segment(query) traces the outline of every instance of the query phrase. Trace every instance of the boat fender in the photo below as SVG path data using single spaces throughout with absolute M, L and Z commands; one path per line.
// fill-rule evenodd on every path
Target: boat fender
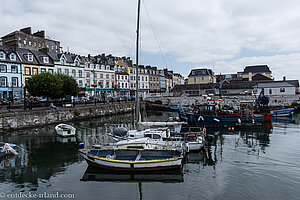
M 219 122 L 220 122 L 220 120 L 216 118 L 214 118 L 214 121 Z
M 253 125 L 255 122 L 255 120 L 253 118 L 252 121 Z
M 206 136 L 206 130 L 205 126 L 203 130 L 204 136 Z
M 241 123 L 241 119 L 239 117 L 238 120 L 237 120 L 240 125 Z
M 204 118 L 201 116 L 199 116 L 198 121 L 201 121 L 199 120 L 204 121 Z

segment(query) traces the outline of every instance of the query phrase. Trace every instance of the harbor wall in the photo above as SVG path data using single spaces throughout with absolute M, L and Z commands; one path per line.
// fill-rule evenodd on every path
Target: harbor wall
M 0 114 L 0 131 L 11 130 L 40 126 L 48 124 L 52 124 L 64 122 L 71 121 L 86 119 L 98 117 L 107 116 L 116 114 L 130 112 L 134 111 L 135 107 L 135 103 L 123 103 L 121 104 L 113 104 L 99 105 L 84 107 L 60 108 L 53 111 L 52 110 L 24 111 L 4 113 Z
M 206 97 L 200 96 L 190 96 L 188 97 L 149 97 L 145 99 L 149 101 L 154 102 L 158 100 L 162 101 L 162 104 L 167 105 L 176 105 L 180 104 L 185 105 L 189 105 L 194 104 L 196 100 L 200 102 L 204 102 Z M 300 102 L 300 95 L 298 94 L 296 95 L 289 95 L 269 96 L 270 100 L 269 106 L 289 106 L 294 102 Z M 223 96 L 223 99 L 229 103 L 238 103 L 242 101 L 253 101 L 255 100 L 255 96 L 249 95 L 241 95 L 237 96 Z M 216 96 L 215 98 L 217 99 L 220 97 Z

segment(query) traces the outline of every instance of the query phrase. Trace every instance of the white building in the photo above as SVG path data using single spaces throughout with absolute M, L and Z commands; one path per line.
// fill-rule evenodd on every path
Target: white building
M 259 83 L 255 86 L 253 88 L 253 94 L 255 94 L 259 95 L 262 89 L 263 87 L 264 89 L 264 94 L 269 96 L 282 95 L 295 95 L 296 93 L 296 88 L 294 85 L 288 84 L 290 83 L 279 81 L 281 82 L 271 82 Z

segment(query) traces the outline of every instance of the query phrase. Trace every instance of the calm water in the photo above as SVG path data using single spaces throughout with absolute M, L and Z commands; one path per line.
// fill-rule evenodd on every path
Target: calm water
M 264 129 L 240 131 L 216 130 L 207 130 L 216 134 L 216 143 L 210 147 L 206 153 L 199 153 L 191 154 L 183 167 L 182 171 L 172 171 L 161 174 L 120 174 L 96 170 L 89 168 L 86 163 L 78 152 L 78 142 L 90 143 L 89 135 L 101 140 L 106 129 L 106 123 L 117 123 L 126 125 L 132 121 L 132 115 L 120 115 L 120 116 L 82 122 L 70 123 L 78 128 L 78 137 L 65 141 L 56 136 L 53 125 L 40 128 L 17 131 L 0 136 L 0 141 L 5 141 L 17 144 L 21 147 L 18 157 L 12 157 L 0 160 L 0 194 L 19 193 L 30 193 L 39 194 L 44 192 L 66 194 L 74 194 L 76 199 L 168 199 L 172 200 L 179 199 L 287 199 L 300 199 L 300 131 L 299 127 L 300 115 L 296 115 L 291 119 L 281 119 Z M 163 120 L 174 114 L 171 113 L 148 113 L 149 120 Z

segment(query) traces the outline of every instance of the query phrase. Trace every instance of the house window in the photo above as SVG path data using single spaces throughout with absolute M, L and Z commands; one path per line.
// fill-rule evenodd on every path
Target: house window
M 38 74 L 38 68 L 32 68 L 32 74 L 34 75 Z
M 35 43 L 34 41 L 34 47 L 38 46 L 37 45 L 36 41 Z
M 48 72 L 52 74 L 53 74 L 53 69 L 48 69 Z
M 14 60 L 16 60 L 16 56 L 13 52 L 11 55 L 10 53 L 10 60 L 16 61 Z
M 45 68 L 41 68 L 41 73 L 47 72 L 46 71 L 46 69 Z
M 0 77 L 0 86 L 2 87 L 6 87 L 7 85 L 7 77 Z
M 74 68 L 72 71 L 72 76 L 75 77 L 76 75 L 76 70 Z
M 79 66 L 79 62 L 77 61 L 75 61 L 75 66 Z
M 5 59 L 5 53 L 4 52 L 0 52 L 0 59 Z
M 65 64 L 65 60 L 63 59 L 60 60 L 62 66 L 63 65 Z
M 102 80 L 103 78 L 103 74 L 101 72 L 100 77 Z
M 109 79 L 109 74 L 106 74 L 106 79 Z
M 16 77 L 12 77 L 12 87 L 18 87 L 18 78 Z
M 280 92 L 285 92 L 285 88 L 280 88 Z
M 269 89 L 269 94 L 272 94 L 272 89 Z
M 65 69 L 65 74 L 69 75 L 69 69 Z
M 27 43 L 26 39 L 25 41 L 24 39 L 24 45 L 28 44 Z
M 29 46 L 31 46 L 31 41 L 28 42 Z
M 31 75 L 31 71 L 30 67 L 25 67 L 25 75 Z
M 57 74 L 61 74 L 62 72 L 61 68 L 57 68 Z
M 202 81 L 204 81 L 204 77 L 201 77 Z
M 32 54 L 28 54 L 27 56 L 27 60 L 31 62 L 33 61 L 33 55 Z
M 88 87 L 90 87 L 90 80 L 87 80 L 86 82 Z
M 114 74 L 112 74 L 111 77 L 111 79 L 114 79 Z
M 89 78 L 90 76 L 90 72 L 86 72 L 86 77 Z
M 14 73 L 18 73 L 18 67 L 14 65 L 12 65 L 11 68 L 11 72 Z
M 7 72 L 7 66 L 5 65 L 0 65 L 0 72 Z
M 82 70 L 79 70 L 78 72 L 80 79 L 82 76 Z
M 82 87 L 83 86 L 83 82 L 84 81 L 80 80 L 78 82 L 79 87 Z
M 49 63 L 49 58 L 47 57 L 43 57 L 43 62 L 45 63 Z

